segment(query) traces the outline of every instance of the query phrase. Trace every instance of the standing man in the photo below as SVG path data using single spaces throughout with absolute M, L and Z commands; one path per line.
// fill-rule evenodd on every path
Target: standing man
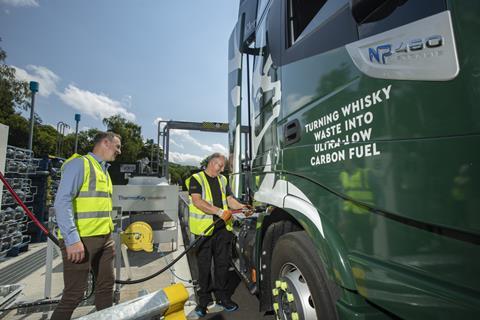
M 113 296 L 114 274 L 113 270 L 114 248 L 114 242 L 111 236 L 113 229 L 113 222 L 111 217 L 112 205 L 112 183 L 107 170 L 109 165 L 106 161 L 114 161 L 117 155 L 121 154 L 121 137 L 113 132 L 100 132 L 95 136 L 93 151 L 84 156 L 75 154 L 62 165 L 62 175 L 54 205 L 57 222 L 60 230 L 59 235 L 63 261 L 64 277 L 64 289 L 62 298 L 50 319 L 59 320 L 70 319 L 74 310 L 82 300 L 87 284 L 89 269 L 93 270 L 95 282 L 95 305 L 97 310 L 108 308 L 113 305 Z
M 227 289 L 227 278 L 231 254 L 231 244 L 232 238 L 231 229 L 231 213 L 227 208 L 241 209 L 247 206 L 237 201 L 233 196 L 226 179 L 221 173 L 225 165 L 225 156 L 219 153 L 215 153 L 207 158 L 207 166 L 205 170 L 195 174 L 188 178 L 186 183 L 191 199 L 189 207 L 189 223 L 190 231 L 197 236 L 201 235 L 210 225 L 219 220 L 223 220 L 205 234 L 207 239 L 199 246 L 197 253 L 198 268 L 199 272 L 198 279 L 199 287 L 198 292 L 199 302 L 195 310 L 196 314 L 201 318 L 207 314 L 207 306 L 212 300 L 211 292 L 213 291 L 218 305 L 222 306 L 225 310 L 230 312 L 238 309 L 238 305 L 231 300 L 231 295 Z M 214 284 L 211 278 L 211 267 L 212 257 L 214 261 Z

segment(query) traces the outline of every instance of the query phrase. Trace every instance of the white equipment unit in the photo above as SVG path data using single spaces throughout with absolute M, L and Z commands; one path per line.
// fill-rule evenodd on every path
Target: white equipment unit
M 149 224 L 153 230 L 153 243 L 175 243 L 175 250 L 177 246 L 178 207 L 179 195 L 178 186 L 165 184 L 160 178 L 148 177 L 135 177 L 129 181 L 128 185 L 113 185 L 113 206 L 120 208 L 122 212 L 130 212 L 130 223 L 137 221 L 143 221 Z M 140 184 L 143 182 L 147 184 Z

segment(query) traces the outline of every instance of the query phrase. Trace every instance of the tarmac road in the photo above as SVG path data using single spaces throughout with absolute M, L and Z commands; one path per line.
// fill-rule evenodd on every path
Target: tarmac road
M 272 320 L 276 318 L 272 315 L 264 315 L 264 313 L 259 311 L 259 304 L 258 300 L 255 296 L 250 294 L 245 285 L 240 280 L 237 274 L 232 270 L 230 279 L 232 280 L 232 285 L 235 281 L 237 284 L 234 295 L 232 296 L 232 300 L 236 302 L 239 306 L 239 309 L 233 312 L 228 312 L 224 311 L 215 313 L 207 314 L 207 316 L 201 319 L 222 320 L 224 319 L 229 320 L 244 320 L 246 319 L 251 320 L 260 319 L 265 320 L 267 319 Z

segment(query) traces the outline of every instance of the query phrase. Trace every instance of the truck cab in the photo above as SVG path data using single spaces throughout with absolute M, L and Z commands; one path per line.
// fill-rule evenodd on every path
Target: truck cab
M 480 125 L 478 103 L 480 96 L 480 43 L 477 38 L 480 4 L 474 1 L 426 0 L 241 0 L 237 22 L 229 41 L 228 111 L 229 115 L 230 184 L 236 197 L 252 202 L 259 212 L 252 217 L 235 221 L 233 263 L 253 294 L 258 295 L 261 310 L 274 312 L 279 319 L 364 319 L 414 318 L 431 319 L 474 318 L 480 309 L 480 187 Z

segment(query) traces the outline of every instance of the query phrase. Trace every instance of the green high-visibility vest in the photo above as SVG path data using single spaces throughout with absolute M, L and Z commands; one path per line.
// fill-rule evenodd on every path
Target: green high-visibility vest
M 213 223 L 213 215 L 205 213 L 194 205 L 191 196 L 189 196 L 189 224 L 190 232 L 196 235 L 202 235 L 207 228 Z M 193 175 L 186 180 L 186 185 L 189 190 L 190 185 L 190 181 L 192 177 L 198 181 L 202 188 L 202 199 L 212 205 L 213 205 L 213 200 L 211 190 L 207 179 L 203 171 Z M 222 175 L 217 176 L 221 190 L 223 210 L 228 210 L 228 207 L 226 193 L 227 179 Z M 231 219 L 226 225 L 227 230 L 232 231 Z M 204 234 L 208 236 L 213 233 L 214 227 Z
M 65 165 L 70 161 L 77 158 L 83 159 L 84 167 L 84 174 L 83 183 L 77 195 L 72 202 L 72 206 L 75 224 L 77 228 L 80 237 L 88 237 L 108 234 L 113 231 L 113 222 L 111 217 L 112 207 L 112 182 L 108 173 L 103 171 L 102 167 L 95 158 L 88 154 L 84 156 L 75 154 L 66 160 L 62 167 L 62 172 Z M 63 238 L 62 237 L 59 231 L 59 238 Z

